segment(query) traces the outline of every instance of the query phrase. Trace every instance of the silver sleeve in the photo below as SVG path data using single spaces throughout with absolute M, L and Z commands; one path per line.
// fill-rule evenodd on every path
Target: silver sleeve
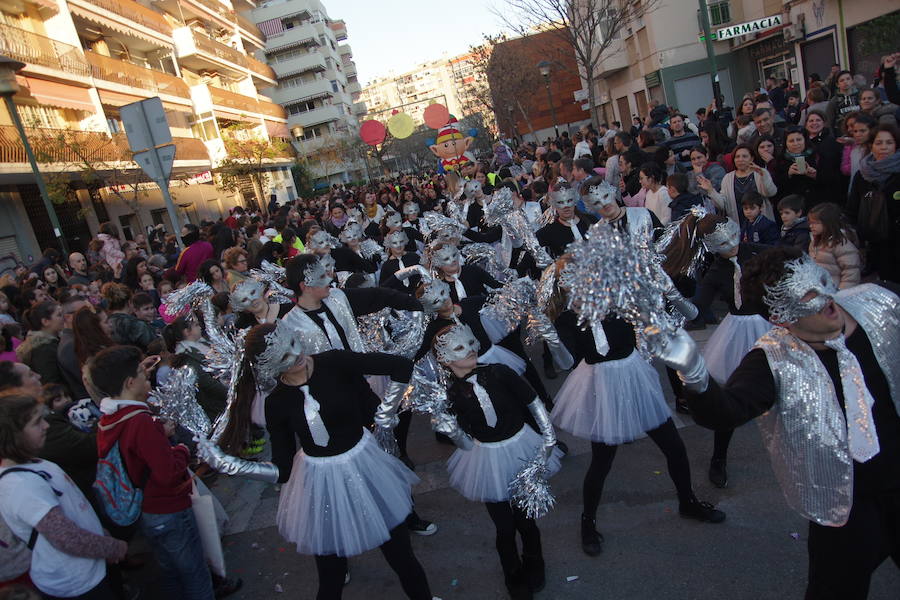
M 544 453 L 545 460 L 549 458 L 557 442 L 556 435 L 548 413 L 543 403 L 539 398 L 535 398 L 528 406 L 528 409 L 538 425 L 543 439 Z
M 200 458 L 216 471 L 231 476 L 239 476 L 271 483 L 277 483 L 280 475 L 278 467 L 270 462 L 260 462 L 250 461 L 229 455 L 224 452 L 210 440 L 201 437 L 197 442 L 197 451 Z
M 472 438 L 460 428 L 455 417 L 445 412 L 433 414 L 431 419 L 432 427 L 435 432 L 445 435 L 451 439 L 457 447 L 463 450 L 470 450 L 474 445 Z

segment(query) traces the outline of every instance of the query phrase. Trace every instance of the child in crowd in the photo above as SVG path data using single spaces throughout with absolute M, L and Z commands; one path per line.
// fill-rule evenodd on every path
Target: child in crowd
M 797 247 L 806 253 L 808 249 L 810 238 L 810 229 L 807 219 L 804 215 L 804 200 L 802 196 L 791 194 L 779 201 L 777 208 L 782 221 L 781 236 L 776 245 Z
M 808 249 L 809 255 L 830 274 L 835 284 L 842 290 L 860 284 L 861 274 L 861 263 L 860 254 L 855 244 L 856 238 L 855 233 L 843 225 L 840 206 L 833 203 L 823 203 L 812 208 L 808 215 L 811 238 Z
M 158 336 L 165 324 L 157 311 L 157 308 L 153 298 L 150 294 L 143 292 L 138 292 L 132 298 L 132 304 L 135 316 L 136 318 L 149 324 Z
M 0 325 L 17 322 L 12 312 L 14 310 L 12 307 L 8 297 L 4 292 L 0 292 Z
M 697 194 L 691 194 L 689 191 L 689 180 L 685 173 L 677 172 L 667 176 L 666 182 L 668 194 L 672 200 L 669 205 L 671 212 L 671 220 L 676 221 L 682 218 L 693 206 L 698 205 L 703 206 L 704 202 L 703 197 Z
M 115 597 L 106 577 L 106 562 L 117 563 L 125 557 L 128 544 L 104 534 L 100 521 L 84 495 L 59 466 L 52 462 L 36 458 L 44 446 L 48 425 L 44 417 L 45 406 L 37 399 L 28 395 L 9 394 L 0 403 L 0 437 L 3 441 L 3 454 L 0 461 L 0 513 L 14 535 L 33 548 L 30 571 L 31 580 L 40 591 L 50 597 L 111 599 Z
M 746 221 L 741 227 L 741 242 L 769 245 L 775 245 L 779 240 L 779 231 L 777 226 L 774 222 L 763 215 L 762 211 L 765 198 L 756 191 L 747 191 L 741 199 L 743 213 Z

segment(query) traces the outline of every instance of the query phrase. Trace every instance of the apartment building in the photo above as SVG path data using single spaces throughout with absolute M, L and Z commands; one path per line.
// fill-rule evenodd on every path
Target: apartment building
M 261 33 L 263 46 L 258 53 L 273 71 L 278 84 L 265 92 L 287 112 L 287 123 L 292 142 L 300 157 L 313 157 L 318 152 L 332 151 L 339 146 L 345 146 L 358 138 L 359 116 L 365 112 L 365 105 L 360 101 L 361 89 L 349 44 L 345 43 L 348 36 L 344 21 L 330 19 L 324 5 L 317 0 L 264 0 L 245 14 L 255 23 Z M 362 179 L 366 167 L 360 160 L 351 160 L 346 156 L 336 161 L 310 161 L 319 187 L 325 187 L 331 183 L 346 182 Z
M 886 48 L 878 48 L 879 39 L 890 39 L 891 35 L 866 35 L 872 31 L 895 32 L 900 0 L 887 0 L 880 2 L 844 2 L 840 0 L 708 0 L 710 26 L 717 38 L 714 42 L 720 86 L 727 105 L 734 106 L 744 93 L 764 87 L 766 77 L 785 78 L 804 94 L 809 75 L 816 73 L 824 79 L 834 63 L 864 76 L 871 83 L 880 55 L 896 48 L 895 38 Z M 700 40 L 701 27 L 696 3 L 664 2 L 641 19 L 614 33 L 615 39 L 595 72 L 597 112 L 600 120 L 630 122 L 633 114 L 647 115 L 648 100 L 656 99 L 691 116 L 698 108 L 707 106 L 713 97 L 705 45 Z
M 229 158 L 224 137 L 286 140 L 289 136 L 286 111 L 259 92 L 276 84 L 274 71 L 252 55 L 264 47 L 264 37 L 257 27 L 239 12 L 256 8 L 251 0 L 88 0 L 3 0 L 0 4 L 0 53 L 27 64 L 18 78 L 21 90 L 13 97 L 33 146 L 53 149 L 42 158 L 41 171 L 59 182 L 62 173 L 69 173 L 68 194 L 54 205 L 70 249 L 83 249 L 101 222 L 112 221 L 128 239 L 150 225 L 161 223 L 173 230 L 158 187 L 144 180 L 132 161 L 118 110 L 123 105 L 156 95 L 161 98 L 176 147 L 171 189 L 181 223 L 220 218 L 235 204 L 252 206 L 274 194 L 281 200 L 294 198 L 296 189 L 290 173 L 294 153 L 284 143 L 276 156 L 268 157 L 255 167 L 265 174 L 262 187 L 245 176 L 233 194 L 217 186 L 214 170 Z M 27 261 L 56 240 L 12 120 L 4 108 L 0 110 L 0 256 L 12 253 Z M 54 138 L 69 143 L 52 145 Z

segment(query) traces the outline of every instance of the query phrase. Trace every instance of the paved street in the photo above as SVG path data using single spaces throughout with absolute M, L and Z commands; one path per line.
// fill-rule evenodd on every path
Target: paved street
M 602 556 L 590 559 L 580 549 L 578 523 L 581 507 L 581 482 L 589 461 L 589 444 L 562 434 L 572 451 L 552 483 L 558 502 L 554 511 L 539 522 L 547 565 L 547 586 L 538 599 L 590 599 L 663 598 L 674 600 L 725 598 L 732 600 L 803 598 L 806 566 L 806 522 L 788 509 L 774 478 L 755 424 L 743 427 L 734 436 L 729 457 L 730 486 L 724 490 L 715 489 L 705 477 L 712 446 L 712 433 L 679 416 L 677 421 L 689 453 L 697 496 L 715 503 L 729 516 L 723 525 L 707 525 L 679 518 L 673 486 L 666 473 L 664 457 L 648 438 L 621 447 L 607 482 L 597 524 L 607 541 Z M 489 600 L 507 598 L 494 545 L 493 526 L 483 506 L 469 502 L 448 487 L 443 462 L 453 449 L 436 443 L 423 417 L 415 417 L 409 446 L 422 482 L 416 495 L 417 509 L 424 518 L 436 521 L 441 529 L 432 537 L 413 539 L 413 545 L 428 574 L 434 594 L 444 599 Z M 273 524 L 278 492 L 268 485 L 219 477 L 213 487 L 232 516 L 225 537 L 227 563 L 232 574 L 245 578 L 244 590 L 232 597 L 241 600 L 282 597 L 303 600 L 314 598 L 317 578 L 312 557 L 299 555 L 281 539 Z M 345 600 L 404 599 L 398 582 L 376 550 L 350 560 L 353 580 L 345 589 Z M 900 572 L 888 561 L 874 576 L 869 600 L 895 600 L 900 597 Z M 694 334 L 702 343 L 713 329 Z M 548 382 L 554 392 L 562 382 L 561 377 Z M 150 578 L 148 569 L 139 578 Z

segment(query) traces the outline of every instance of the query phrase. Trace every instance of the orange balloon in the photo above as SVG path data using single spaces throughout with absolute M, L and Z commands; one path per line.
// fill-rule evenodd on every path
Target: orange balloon
M 444 105 L 437 103 L 429 105 L 424 111 L 423 114 L 424 121 L 427 126 L 433 129 L 439 129 L 449 121 L 450 114 L 448 109 Z

